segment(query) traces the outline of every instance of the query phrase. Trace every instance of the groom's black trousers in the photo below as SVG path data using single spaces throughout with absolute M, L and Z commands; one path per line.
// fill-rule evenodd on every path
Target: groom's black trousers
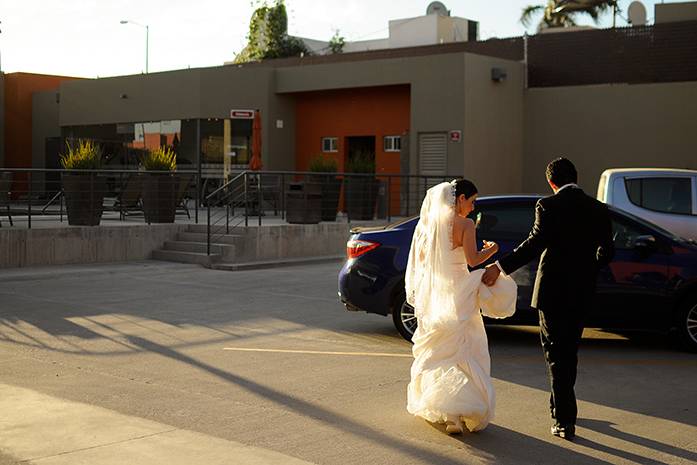
M 551 389 L 550 404 L 551 414 L 556 423 L 563 425 L 576 424 L 577 408 L 574 388 L 577 370 L 577 354 L 583 330 L 583 306 L 574 306 L 575 308 L 544 309 L 539 311 L 541 341 L 547 366 Z

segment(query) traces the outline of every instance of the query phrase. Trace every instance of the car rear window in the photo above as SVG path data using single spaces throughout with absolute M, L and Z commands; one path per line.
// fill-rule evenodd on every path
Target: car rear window
M 690 215 L 692 211 L 691 179 L 678 177 L 655 177 L 651 178 L 640 178 L 628 179 L 625 181 L 626 191 L 631 203 L 637 206 L 658 212 L 674 214 L 681 214 Z
M 488 237 L 499 240 L 518 240 L 527 236 L 533 225 L 535 215 L 534 202 L 511 205 L 479 205 L 476 212 L 482 214 L 478 231 L 485 239 Z

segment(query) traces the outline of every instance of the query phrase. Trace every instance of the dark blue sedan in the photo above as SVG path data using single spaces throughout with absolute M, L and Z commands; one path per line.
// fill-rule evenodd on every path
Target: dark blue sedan
M 697 243 L 677 237 L 659 227 L 618 209 L 610 208 L 616 253 L 613 262 L 599 274 L 596 301 L 587 316 L 587 326 L 618 329 L 676 329 L 686 348 L 697 351 Z M 347 246 L 347 259 L 339 274 L 339 297 L 348 310 L 391 315 L 398 332 L 409 341 L 417 325 L 413 310 L 405 301 L 404 276 L 413 232 L 418 221 L 416 217 L 383 227 L 353 228 Z M 494 196 L 479 198 L 473 215 L 479 216 L 478 237 L 480 248 L 482 240 L 496 241 L 501 249 L 489 262 L 507 253 L 525 239 L 534 221 L 535 204 L 539 196 Z M 514 324 L 537 324 L 537 312 L 529 307 L 537 263 L 532 263 L 512 274 L 519 287 L 517 311 L 514 317 L 496 322 Z

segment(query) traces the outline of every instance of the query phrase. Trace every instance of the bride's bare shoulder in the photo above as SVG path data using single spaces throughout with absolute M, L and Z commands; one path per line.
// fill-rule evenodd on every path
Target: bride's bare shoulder
M 466 231 L 473 230 L 475 226 L 474 221 L 469 218 L 464 218 L 460 216 L 456 216 L 454 222 L 454 229 L 461 231 Z
M 455 218 L 455 224 L 458 224 L 464 227 L 474 227 L 475 224 L 473 220 L 467 217 L 462 217 L 458 215 Z

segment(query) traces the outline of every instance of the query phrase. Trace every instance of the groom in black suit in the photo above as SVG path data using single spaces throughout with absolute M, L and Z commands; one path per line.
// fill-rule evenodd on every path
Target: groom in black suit
M 540 257 L 531 304 L 539 313 L 541 339 L 551 385 L 550 409 L 553 421 L 552 434 L 569 440 L 574 437 L 577 409 L 574 387 L 577 369 L 577 353 L 583 330 L 585 313 L 592 303 L 598 271 L 610 262 L 614 253 L 610 216 L 606 206 L 585 194 L 577 185 L 577 172 L 572 162 L 564 158 L 558 158 L 549 163 L 546 170 L 546 178 L 555 195 L 538 200 L 536 207 L 535 221 L 528 238 L 511 253 L 487 267 L 481 280 L 487 285 L 493 285 L 501 272 L 510 274 L 534 259 Z

